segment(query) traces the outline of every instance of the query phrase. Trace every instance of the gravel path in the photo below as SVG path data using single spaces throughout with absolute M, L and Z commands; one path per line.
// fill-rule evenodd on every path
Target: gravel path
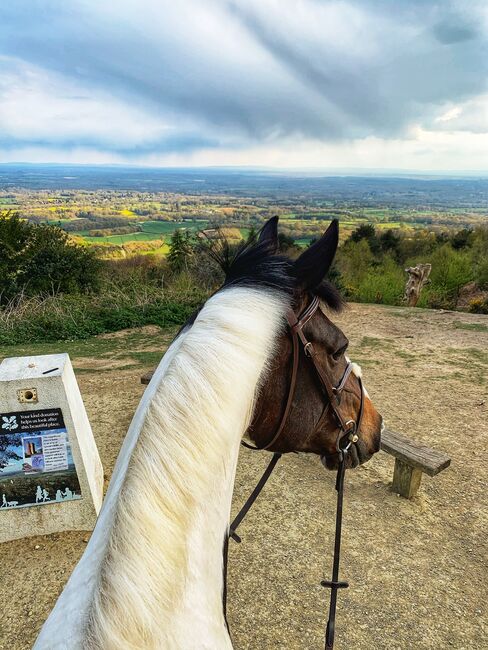
M 351 341 L 350 357 L 362 364 L 367 387 L 389 427 L 451 454 L 452 467 L 432 479 L 424 476 L 418 497 L 408 502 L 389 491 L 394 459 L 381 452 L 365 466 L 347 474 L 346 487 L 342 577 L 350 582 L 350 589 L 339 593 L 337 649 L 414 650 L 434 649 L 481 650 L 488 648 L 487 603 L 488 520 L 485 497 L 488 486 L 488 316 L 352 304 L 338 320 Z M 322 649 L 327 593 L 320 585 L 320 579 L 329 573 L 332 554 L 334 507 L 334 476 L 324 470 L 317 458 L 293 454 L 281 460 L 269 484 L 240 529 L 242 545 L 230 544 L 229 619 L 236 650 Z M 0 650 L 26 650 L 30 646 L 85 546 L 88 533 L 65 533 L 7 543 L 0 546 Z M 146 327 L 147 343 L 135 363 L 123 332 L 102 360 L 83 353 L 83 345 L 73 361 L 108 479 L 122 439 L 143 390 L 138 377 L 155 363 L 146 356 L 165 345 L 168 335 Z M 239 464 L 233 509 L 238 510 L 265 467 L 268 456 L 242 450 Z

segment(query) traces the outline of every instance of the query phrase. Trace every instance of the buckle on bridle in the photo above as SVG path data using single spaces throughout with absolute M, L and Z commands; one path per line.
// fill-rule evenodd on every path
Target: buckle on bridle
M 313 353 L 313 346 L 311 342 L 307 342 L 304 346 L 304 351 L 306 356 L 311 357 Z
M 355 420 L 348 420 L 345 424 L 344 432 L 337 442 L 338 452 L 347 452 L 353 444 L 357 442 L 359 438 L 357 432 L 357 426 Z M 343 441 L 347 441 L 346 446 L 342 446 Z

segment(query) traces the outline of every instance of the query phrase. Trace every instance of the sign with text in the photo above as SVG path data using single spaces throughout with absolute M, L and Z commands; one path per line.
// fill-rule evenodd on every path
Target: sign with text
M 0 413 L 0 508 L 10 509 L 77 499 L 81 499 L 81 490 L 72 455 L 67 431 L 61 409 L 56 408 L 17 412 Z

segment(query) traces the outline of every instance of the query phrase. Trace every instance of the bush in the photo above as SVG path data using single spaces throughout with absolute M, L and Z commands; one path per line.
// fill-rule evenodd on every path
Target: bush
M 402 269 L 397 266 L 395 262 L 391 257 L 387 256 L 381 264 L 371 268 L 359 283 L 358 288 L 358 295 L 362 302 L 367 302 L 394 305 L 400 304 L 403 296 L 405 283 L 405 275 Z
M 101 263 L 89 249 L 70 242 L 68 234 L 56 226 L 32 224 L 21 219 L 16 213 L 0 213 L 0 304 L 4 304 L 20 294 L 33 295 L 44 293 L 75 293 L 94 289 L 98 287 Z
M 106 287 L 102 293 L 96 296 L 78 295 L 60 295 L 44 297 L 23 297 L 5 306 L 0 312 L 0 344 L 7 345 L 81 339 L 103 333 L 150 324 L 166 327 L 173 325 L 181 325 L 207 297 L 206 293 L 193 289 L 185 293 L 138 286 Z
M 358 301 L 388 304 L 401 304 L 405 282 L 405 275 L 403 270 L 396 262 L 392 256 L 395 252 L 375 257 L 366 238 L 362 238 L 357 241 L 349 240 L 339 249 L 334 268 L 334 281 L 339 280 L 340 287 L 347 298 Z
M 419 307 L 426 307 L 434 309 L 438 309 L 451 310 L 455 308 L 455 299 L 447 293 L 443 291 L 437 291 L 430 289 L 424 289 L 418 304 Z
M 485 258 L 478 263 L 475 268 L 475 278 L 478 285 L 481 289 L 488 289 L 488 258 Z
M 175 230 L 172 236 L 170 244 L 170 250 L 168 256 L 168 262 L 171 269 L 174 273 L 178 273 L 188 268 L 191 259 L 194 253 L 195 242 L 193 234 L 187 230 Z
M 432 254 L 428 260 L 432 265 L 432 270 L 430 276 L 430 285 L 423 293 L 419 306 L 424 304 L 433 308 L 451 309 L 455 308 L 460 288 L 469 282 L 473 280 L 474 274 L 471 254 L 462 250 L 458 251 L 453 250 L 450 244 L 444 244 Z
M 484 314 L 488 314 L 488 299 L 478 298 L 474 298 L 470 303 L 468 308 L 471 313 Z

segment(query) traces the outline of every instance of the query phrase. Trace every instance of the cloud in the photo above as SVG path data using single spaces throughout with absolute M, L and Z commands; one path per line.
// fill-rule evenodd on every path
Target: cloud
M 488 92 L 460 104 L 449 104 L 444 112 L 435 119 L 431 127 L 434 130 L 450 132 L 462 132 L 476 134 L 488 134 Z
M 188 156 L 194 152 L 256 152 L 281 148 L 292 152 L 306 142 L 313 158 L 313 148 L 347 146 L 360 141 L 410 141 L 418 137 L 419 130 L 487 132 L 486 119 L 477 118 L 477 107 L 488 90 L 488 11 L 484 2 L 381 0 L 348 1 L 288 0 L 187 0 L 177 3 L 164 0 L 81 0 L 17 0 L 0 7 L 0 148 L 13 154 L 24 149 L 67 151 L 83 149 L 128 158 Z M 455 106 L 463 106 L 454 118 L 441 120 Z
M 128 155 L 140 155 L 144 153 L 184 151 L 219 146 L 221 142 L 192 129 L 192 125 L 181 120 L 176 126 L 158 116 L 118 99 L 100 88 L 93 88 L 87 83 L 75 82 L 58 74 L 17 60 L 0 57 L 0 148 L 11 149 L 25 145 L 41 147 L 59 147 L 63 149 L 71 149 L 75 147 L 102 148 L 106 151 Z

